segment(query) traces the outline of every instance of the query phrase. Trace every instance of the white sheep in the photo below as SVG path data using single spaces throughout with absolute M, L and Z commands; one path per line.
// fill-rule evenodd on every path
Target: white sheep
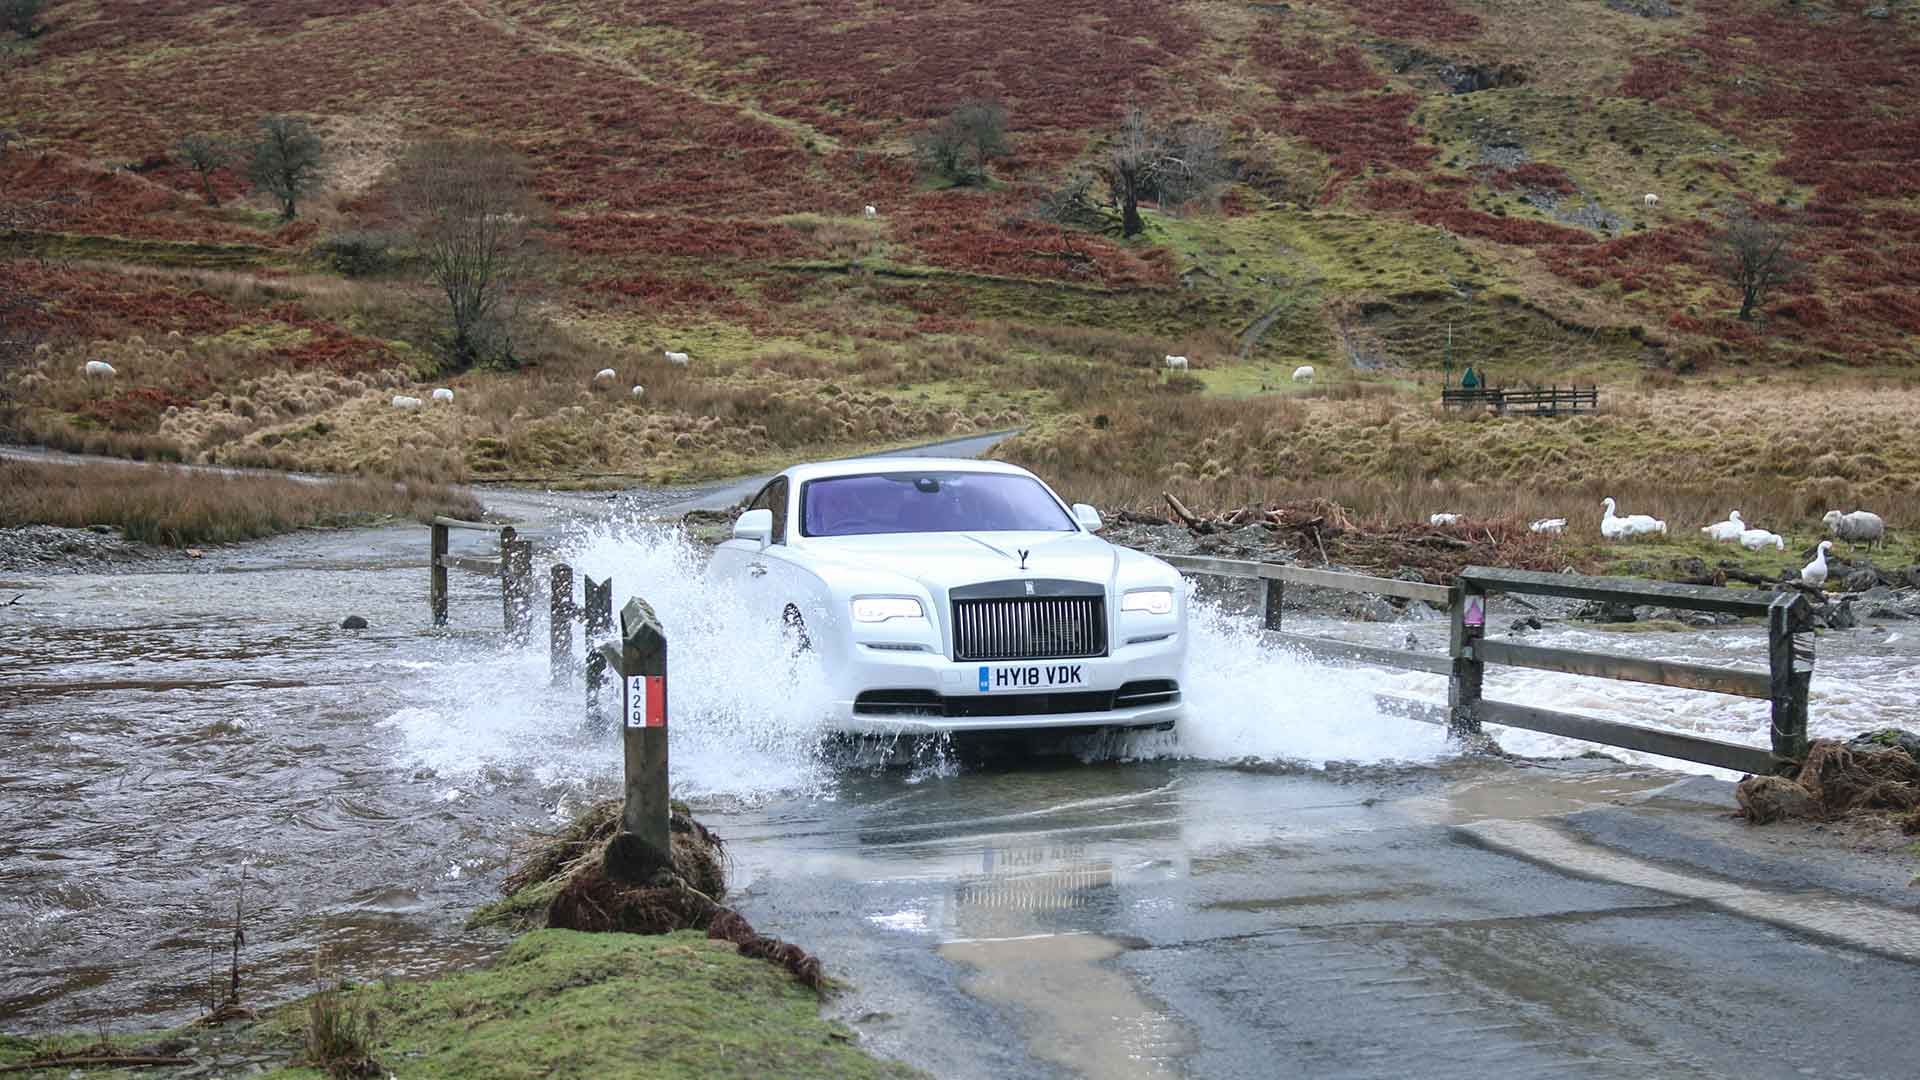
M 1826 560 L 1826 551 L 1833 546 L 1832 542 L 1822 540 L 1818 546 L 1814 559 L 1803 567 L 1800 576 L 1802 583 L 1817 588 L 1823 587 L 1829 575 L 1829 570 Z
M 1663 535 L 1667 533 L 1666 522 L 1646 515 L 1615 516 L 1616 501 L 1609 497 L 1603 500 L 1604 512 L 1601 527 L 1603 537 L 1610 540 L 1622 539 L 1656 533 Z
M 1179 370 L 1187 370 L 1189 366 L 1189 359 L 1185 356 L 1178 356 L 1169 354 L 1164 357 L 1164 364 L 1168 369 Z
M 1562 533 L 1567 523 L 1567 518 L 1548 518 L 1533 521 L 1529 526 L 1530 532 L 1537 533 L 1557 535 Z
M 877 217 L 878 211 L 876 207 L 872 205 L 865 205 L 863 208 L 863 213 L 865 217 L 871 219 Z
M 690 358 L 687 352 L 664 351 L 664 357 L 666 361 L 672 364 L 683 366 L 688 365 Z
M 1870 545 L 1884 541 L 1885 527 L 1883 519 L 1876 514 L 1864 510 L 1846 513 L 1834 510 L 1824 514 L 1823 521 L 1830 533 L 1843 540 Z
M 112 365 L 104 361 L 90 360 L 85 363 L 81 369 L 81 374 L 88 379 L 100 378 L 111 379 L 116 375 L 116 370 Z
M 1646 207 L 1651 208 L 1657 207 L 1660 200 L 1658 195 L 1653 193 L 1646 193 L 1643 200 Z
M 451 403 L 454 399 L 454 392 L 449 388 L 434 388 L 431 394 L 432 401 L 438 402 Z
M 421 398 L 405 395 L 394 395 L 391 400 L 391 407 L 404 410 L 417 409 L 424 405 Z
M 617 378 L 616 370 L 609 368 L 599 370 L 593 377 L 594 383 L 606 383 L 611 382 Z
M 1441 512 L 1429 515 L 1429 526 L 1454 525 L 1460 520 L 1460 515 L 1456 513 Z
M 1292 374 L 1292 381 L 1299 383 L 1311 383 L 1315 375 L 1315 368 L 1309 364 L 1296 367 Z
M 637 399 L 643 397 L 645 393 L 645 388 L 641 385 L 634 385 L 631 389 L 630 396 Z
M 1757 551 L 1770 546 L 1783 551 L 1785 546 L 1783 537 L 1764 529 L 1747 529 L 1740 534 L 1739 539 L 1740 544 L 1749 551 Z
M 1711 540 L 1718 542 L 1729 542 L 1738 540 L 1741 534 L 1750 527 L 1743 522 L 1739 510 L 1732 510 L 1727 520 L 1715 523 L 1700 529 Z

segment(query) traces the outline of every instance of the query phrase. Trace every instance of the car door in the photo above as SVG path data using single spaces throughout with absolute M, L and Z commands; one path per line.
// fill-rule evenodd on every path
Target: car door
M 752 540 L 728 539 L 716 549 L 712 562 L 713 572 L 736 584 L 743 600 L 757 613 L 772 617 L 780 615 L 789 604 L 805 604 L 805 597 L 800 596 L 798 568 L 794 565 L 792 549 L 788 545 L 790 485 L 785 475 L 775 478 L 762 488 L 746 508 L 771 510 L 774 524 L 770 542 L 764 546 Z

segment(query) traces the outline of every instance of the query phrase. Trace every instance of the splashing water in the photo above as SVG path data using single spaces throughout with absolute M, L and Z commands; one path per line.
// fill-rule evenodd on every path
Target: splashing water
M 619 519 L 577 525 L 556 554 L 582 575 L 613 580 L 615 612 L 635 595 L 650 603 L 670 636 L 673 781 L 676 798 L 760 800 L 778 794 L 829 795 L 836 767 L 821 747 L 834 728 L 830 693 L 816 654 L 796 654 L 778 625 L 752 615 L 730 584 L 706 575 L 707 554 L 676 528 Z M 1367 672 L 1324 668 L 1264 645 L 1242 620 L 1203 603 L 1193 613 L 1185 714 L 1176 731 L 1091 742 L 1089 756 L 1295 761 L 1318 767 L 1333 761 L 1431 761 L 1447 750 L 1440 730 L 1376 713 Z M 420 762 L 446 777 L 530 776 L 544 783 L 612 779 L 618 773 L 618 756 L 607 753 L 607 737 L 582 731 L 583 701 L 579 693 L 547 689 L 545 643 L 527 650 L 499 653 L 475 646 L 448 658 L 431 683 L 449 704 L 409 706 L 390 718 Z M 940 775 L 956 767 L 947 753 L 922 748 L 910 764 L 910 776 Z

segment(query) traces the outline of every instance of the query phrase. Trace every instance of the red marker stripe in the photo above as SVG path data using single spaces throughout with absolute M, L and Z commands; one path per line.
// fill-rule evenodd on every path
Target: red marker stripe
M 666 727 L 666 688 L 664 676 L 646 676 L 646 709 L 643 726 L 650 727 Z

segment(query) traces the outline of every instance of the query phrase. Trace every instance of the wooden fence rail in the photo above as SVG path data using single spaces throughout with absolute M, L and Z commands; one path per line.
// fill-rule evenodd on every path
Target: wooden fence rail
M 448 621 L 449 586 L 447 572 L 453 569 L 496 576 L 502 583 L 503 624 L 509 637 L 520 642 L 527 640 L 531 629 L 531 609 L 534 590 L 532 578 L 533 545 L 531 541 L 519 539 L 513 527 L 436 516 L 430 526 L 430 569 L 429 602 L 433 626 L 445 626 Z M 492 559 L 452 555 L 449 551 L 451 530 L 495 532 L 499 538 L 499 551 Z
M 1486 721 L 1753 773 L 1781 770 L 1804 757 L 1807 743 L 1808 703 L 1813 665 L 1810 610 L 1805 596 L 1625 579 L 1468 567 L 1451 587 L 1257 562 L 1197 556 L 1161 556 L 1184 573 L 1264 581 L 1259 618 L 1267 640 L 1327 660 L 1416 670 L 1448 676 L 1448 704 L 1443 707 L 1389 695 L 1376 695 L 1381 711 L 1427 721 L 1442 719 L 1456 736 L 1472 736 Z M 1764 672 L 1485 639 L 1489 596 L 1502 593 L 1541 595 L 1716 612 L 1768 620 L 1769 670 Z M 1483 698 L 1485 666 L 1489 663 L 1734 695 L 1771 702 L 1771 749 Z M 1384 648 L 1279 630 L 1285 583 L 1445 604 L 1449 618 L 1449 649 L 1443 654 Z

